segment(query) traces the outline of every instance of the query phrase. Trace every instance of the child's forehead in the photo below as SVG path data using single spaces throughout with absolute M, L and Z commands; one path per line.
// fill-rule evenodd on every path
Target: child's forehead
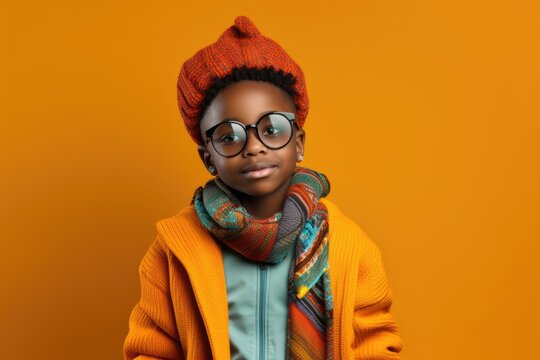
M 212 107 L 219 112 L 223 114 L 240 112 L 270 107 L 276 107 L 283 111 L 285 106 L 290 111 L 291 107 L 295 107 L 294 101 L 291 98 L 284 90 L 273 84 L 260 81 L 242 81 L 231 85 L 220 91 L 212 102 L 209 107 Z
M 226 98 L 230 101 L 240 98 L 249 97 L 262 97 L 272 99 L 283 100 L 283 95 L 289 95 L 282 88 L 272 83 L 265 81 L 241 80 L 226 87 L 219 92 L 216 97 Z
M 238 83 L 224 89 L 219 93 L 209 106 L 203 119 L 213 120 L 212 122 L 218 122 L 230 119 L 248 123 L 256 122 L 264 113 L 275 111 L 281 111 L 294 112 L 295 108 L 294 102 L 289 97 L 284 90 L 270 83 L 256 82 L 252 81 L 248 83 Z

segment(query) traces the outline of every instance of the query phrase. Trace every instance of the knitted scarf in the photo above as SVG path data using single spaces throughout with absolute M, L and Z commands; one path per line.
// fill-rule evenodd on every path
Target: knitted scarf
M 304 167 L 296 167 L 282 211 L 267 219 L 256 219 L 250 216 L 230 189 L 219 177 L 212 178 L 202 187 L 198 187 L 193 196 L 192 203 L 202 225 L 219 241 L 245 257 L 254 261 L 275 264 L 284 260 L 291 246 L 295 245 L 294 259 L 291 264 L 288 283 L 288 312 L 287 359 L 332 359 L 333 333 L 333 306 L 328 269 L 328 211 L 319 199 L 326 196 L 330 190 L 330 183 L 324 174 Z

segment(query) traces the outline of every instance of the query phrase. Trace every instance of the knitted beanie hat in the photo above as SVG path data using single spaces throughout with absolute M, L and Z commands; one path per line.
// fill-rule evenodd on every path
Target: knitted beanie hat
M 215 42 L 199 50 L 191 58 L 184 62 L 178 77 L 177 88 L 178 104 L 186 129 L 194 141 L 199 145 L 203 144 L 199 126 L 202 115 L 201 104 L 204 99 L 204 93 L 211 85 L 214 77 L 221 78 L 231 73 L 234 68 L 243 66 L 260 68 L 269 67 L 292 74 L 296 80 L 293 86 L 296 93 L 292 98 L 296 105 L 297 119 L 298 126 L 302 127 L 308 112 L 309 102 L 303 72 L 296 62 L 289 56 L 281 46 L 261 33 L 247 16 L 237 16 L 235 22 Z

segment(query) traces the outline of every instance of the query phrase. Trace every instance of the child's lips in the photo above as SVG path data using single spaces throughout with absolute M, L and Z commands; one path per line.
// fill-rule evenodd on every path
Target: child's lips
M 269 167 L 267 168 L 262 168 L 264 169 L 250 171 L 243 173 L 246 177 L 253 179 L 256 179 L 263 178 L 270 175 L 273 171 L 274 171 L 275 167 Z
M 242 172 L 242 174 L 248 178 L 253 179 L 258 179 L 263 178 L 268 176 L 274 172 L 276 168 L 275 166 L 270 166 L 268 167 L 264 167 L 259 169 L 255 169 L 247 171 Z

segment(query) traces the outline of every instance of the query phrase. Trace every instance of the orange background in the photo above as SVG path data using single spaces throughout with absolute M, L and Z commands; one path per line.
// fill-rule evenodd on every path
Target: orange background
M 159 1 L 62 1 L 3 3 L 0 10 L 1 49 L 0 166 L 1 195 L 0 274 L 2 293 L 0 300 L 2 359 L 120 359 L 131 310 L 139 298 L 138 264 L 155 235 L 155 221 L 174 214 L 188 204 L 195 188 L 209 178 L 184 128 L 176 103 L 176 77 L 183 62 L 200 48 L 214 42 L 238 15 L 248 15 L 264 34 L 279 42 L 304 69 L 311 103 L 306 129 L 305 165 L 328 174 L 333 188 L 329 197 L 354 219 L 380 247 L 395 300 L 392 308 L 403 337 L 402 359 L 531 359 L 537 351 L 539 312 L 539 231 L 540 9 L 538 1 L 310 1 L 257 2 Z

